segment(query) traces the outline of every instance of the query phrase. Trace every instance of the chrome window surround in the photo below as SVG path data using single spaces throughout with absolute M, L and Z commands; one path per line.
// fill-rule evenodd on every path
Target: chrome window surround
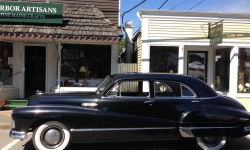
M 187 89 L 191 91 L 191 93 L 195 96 L 180 96 L 183 97 L 197 97 L 196 93 L 188 86 L 182 83 L 180 83 L 180 85 L 186 87 Z M 181 89 L 181 94 L 182 92 L 182 87 Z
M 178 82 L 172 81 L 158 80 L 154 80 L 154 85 L 153 83 L 154 87 L 154 93 L 155 97 L 164 98 L 176 98 L 177 97 L 172 96 L 156 96 L 155 89 L 155 83 L 158 82 L 173 83 L 179 84 L 180 86 L 181 92 L 182 95 L 182 87 L 181 86 L 183 86 L 190 90 L 193 94 L 195 96 L 177 96 L 178 99 L 179 98 L 192 98 L 197 97 L 197 95 L 190 87 L 185 84 Z
M 149 92 L 148 96 L 116 96 L 120 98 L 124 97 L 128 98 L 126 97 L 140 98 L 150 97 L 150 81 L 148 80 L 125 80 L 117 82 L 113 87 L 112 86 L 108 92 L 106 92 L 106 96 L 109 97 L 108 93 L 110 93 L 113 88 L 114 87 L 123 82 L 136 82 L 137 81 L 138 82 L 140 81 L 145 82 L 143 81 L 147 82 L 148 82 L 149 91 L 148 94 Z M 115 95 L 110 95 L 113 96 Z M 120 86 L 119 87 L 120 89 Z

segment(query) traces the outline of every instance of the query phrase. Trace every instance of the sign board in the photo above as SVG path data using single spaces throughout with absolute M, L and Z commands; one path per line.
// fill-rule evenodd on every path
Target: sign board
M 19 2 L 0 2 L 0 22 L 23 22 L 42 23 L 49 23 L 62 24 L 62 11 L 63 5 L 61 4 L 41 3 Z
M 211 27 L 210 32 L 210 45 L 214 45 L 222 43 L 223 35 L 223 23 L 218 23 L 220 24 L 217 24 Z

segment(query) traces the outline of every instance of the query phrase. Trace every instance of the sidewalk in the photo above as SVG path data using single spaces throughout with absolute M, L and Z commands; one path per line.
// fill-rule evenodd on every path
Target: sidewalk
M 11 114 L 12 110 L 1 110 L 0 113 L 0 130 L 10 130 L 11 128 L 11 122 L 12 118 L 11 120 Z

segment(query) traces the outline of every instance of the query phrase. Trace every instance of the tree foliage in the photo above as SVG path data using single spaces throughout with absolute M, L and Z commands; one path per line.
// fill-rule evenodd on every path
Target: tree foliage
M 122 50 L 122 48 L 126 48 L 126 39 L 124 38 L 120 41 L 119 48 L 119 52 L 123 51 Z

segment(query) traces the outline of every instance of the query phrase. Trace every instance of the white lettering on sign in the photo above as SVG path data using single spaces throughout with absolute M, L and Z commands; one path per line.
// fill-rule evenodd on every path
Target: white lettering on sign
M 0 18 L 8 18 L 6 17 L 11 18 L 25 18 L 40 19 L 45 19 L 45 15 L 35 14 L 18 14 L 4 13 L 0 13 Z
M 0 11 L 10 11 L 15 12 L 13 11 L 18 12 L 35 12 L 50 13 L 57 13 L 57 9 L 56 8 L 44 7 L 38 7 L 28 6 L 24 6 L 21 8 L 18 6 L 1 5 L 0 5 Z

